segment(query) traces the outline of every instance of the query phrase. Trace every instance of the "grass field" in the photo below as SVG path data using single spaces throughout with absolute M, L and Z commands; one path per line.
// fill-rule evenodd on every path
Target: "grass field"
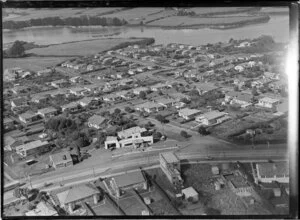
M 59 63 L 65 61 L 63 60 L 71 59 L 71 57 L 65 58 L 67 57 L 28 57 L 26 58 L 17 58 L 3 59 L 3 65 L 4 69 L 16 67 L 19 67 L 23 69 L 26 69 L 34 71 L 38 71 L 44 69 L 44 68 L 53 66 Z
M 165 27 L 172 26 L 172 27 L 179 26 L 186 26 L 207 25 L 220 25 L 224 24 L 225 25 L 238 23 L 239 22 L 254 21 L 258 19 L 262 18 L 262 16 L 242 16 L 228 17 L 225 19 L 222 17 L 208 17 L 210 18 L 205 17 L 201 18 L 195 17 L 179 16 L 175 16 L 177 17 L 171 16 L 173 17 L 169 17 L 155 21 L 148 23 L 148 25 L 159 26 L 167 26 Z
M 124 39 L 117 38 L 113 39 L 101 39 L 89 40 L 77 42 L 66 43 L 57 45 L 54 45 L 42 48 L 35 48 L 27 51 L 27 53 L 33 53 L 38 55 L 49 56 L 55 55 L 56 56 L 82 56 L 94 54 L 107 50 L 108 50 L 113 47 L 122 43 L 127 42 L 135 41 L 138 39 Z

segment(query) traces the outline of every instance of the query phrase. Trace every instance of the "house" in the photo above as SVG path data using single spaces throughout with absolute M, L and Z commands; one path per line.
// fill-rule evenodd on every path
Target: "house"
M 225 98 L 224 99 L 226 103 L 229 103 L 233 98 L 237 97 L 240 93 L 241 92 L 233 91 L 229 91 L 229 92 L 225 94 Z
M 70 80 L 69 78 L 70 82 L 75 83 L 79 83 L 80 81 L 81 79 L 82 81 L 82 77 L 78 76 L 73 76 L 75 77 L 71 77 Z
M 58 216 L 58 214 L 56 210 L 50 205 L 44 202 L 40 201 L 36 206 L 36 208 L 25 213 L 25 216 Z
M 11 100 L 11 104 L 12 108 L 21 107 L 29 106 L 28 105 L 27 101 L 24 97 L 21 97 Z
M 169 86 L 164 83 L 159 83 L 150 87 L 151 91 L 157 91 L 162 90 L 168 88 L 168 87 Z
M 261 162 L 263 163 L 256 163 L 257 176 L 255 177 L 255 181 L 258 182 L 267 183 L 271 183 L 275 181 L 279 182 L 280 183 L 289 183 L 289 167 L 287 162 L 276 162 L 270 163 L 264 162 L 266 163 Z
M 235 98 L 234 96 L 230 103 L 231 104 L 238 104 L 242 106 L 247 106 L 252 104 L 253 100 L 253 96 L 249 94 L 245 93 L 239 93 Z
M 201 111 L 197 109 L 193 109 L 186 108 L 179 110 L 178 113 L 179 116 L 187 120 L 189 120 L 193 119 L 198 115 L 202 112 Z
M 14 124 L 14 120 L 13 120 L 10 118 L 5 117 L 3 120 L 4 131 L 5 130 L 9 130 L 14 129 L 15 125 Z
M 51 163 L 53 168 L 57 169 L 65 167 L 73 166 L 73 162 L 72 158 L 70 154 L 71 153 L 67 151 L 63 151 L 55 154 L 52 154 L 49 156 L 50 160 Z
M 103 124 L 107 121 L 107 119 L 101 116 L 97 115 L 94 115 L 88 119 L 88 127 L 89 127 L 97 129 L 103 128 Z
M 88 92 L 92 93 L 95 93 L 100 90 L 100 89 L 104 87 L 103 84 L 101 84 L 97 83 L 97 84 L 84 85 L 84 90 L 85 88 Z
M 182 101 L 180 100 L 185 99 L 190 100 L 190 96 L 187 95 L 182 93 L 177 92 L 173 92 L 168 94 L 169 97 L 174 99 L 176 101 Z
M 259 107 L 270 108 L 275 109 L 276 107 L 280 102 L 280 100 L 268 97 L 264 97 L 260 99 L 259 99 L 257 104 L 255 105 Z
M 120 97 L 115 94 L 108 94 L 106 95 L 105 95 L 101 98 L 103 98 L 103 101 L 109 102 L 113 102 L 117 100 L 117 99 Z
M 80 109 L 80 107 L 78 103 L 76 102 L 72 102 L 61 106 L 63 112 L 68 111 L 70 111 L 72 113 L 78 112 Z
M 65 88 L 61 89 L 54 90 L 49 92 L 50 96 L 54 98 L 54 97 L 61 96 L 66 96 L 67 92 L 67 89 Z
M 207 126 L 216 124 L 221 123 L 225 121 L 230 119 L 227 115 L 227 113 L 216 111 L 210 111 L 212 112 L 208 112 L 196 117 L 196 121 L 202 124 L 207 125 Z
M 277 113 L 281 114 L 285 114 L 288 113 L 289 109 L 289 105 L 287 100 L 284 101 L 276 106 Z
M 50 84 L 52 86 L 56 88 L 63 88 L 68 84 L 67 80 L 63 79 L 59 79 L 61 80 L 52 81 Z
M 155 102 L 164 107 L 165 108 L 169 108 L 175 105 L 176 101 L 177 100 L 166 98 L 157 98 L 159 99 L 155 99 Z
M 83 107 L 86 107 L 87 106 L 93 102 L 98 101 L 98 99 L 94 97 L 85 97 L 81 99 L 76 102 Z
M 215 91 L 219 88 L 211 84 L 205 83 L 198 83 L 194 85 L 196 86 L 196 88 L 198 91 L 200 95 L 202 95 L 206 93 L 210 93 Z
M 252 81 L 251 83 L 251 87 L 255 87 L 260 88 L 266 86 L 267 86 L 271 83 L 272 83 L 273 80 L 268 78 L 263 78 L 261 79 Z
M 82 96 L 86 95 L 88 91 L 84 88 L 82 87 L 74 87 L 70 89 L 69 90 L 70 93 L 75 95 L 78 96 Z
M 136 171 L 134 172 L 127 172 L 127 173 L 115 176 L 107 180 L 108 183 L 104 182 L 107 184 L 105 185 L 109 185 L 110 190 L 107 190 L 113 195 L 117 197 L 118 198 L 125 194 L 126 191 L 134 189 L 135 190 L 147 190 L 148 186 L 147 181 L 142 171 Z
M 87 69 L 86 67 L 87 71 L 91 71 L 95 69 L 95 66 L 91 64 L 87 65 Z
M 15 94 L 24 94 L 28 92 L 29 92 L 30 88 L 31 87 L 25 86 L 13 86 L 15 87 L 11 88 L 11 91 Z
M 26 124 L 35 122 L 39 120 L 40 120 L 39 114 L 38 116 L 36 113 L 29 112 L 25 112 L 25 113 L 19 115 L 19 120 L 24 123 Z
M 133 79 L 125 78 L 127 79 L 122 79 L 119 81 L 119 85 L 124 85 L 122 86 L 128 85 L 134 82 L 134 80 Z
M 135 109 L 139 111 L 145 111 L 149 113 L 161 111 L 159 110 L 163 110 L 163 106 L 157 103 L 153 102 L 144 102 L 146 103 L 139 104 L 135 106 Z
M 269 88 L 275 92 L 279 92 L 284 89 L 286 85 L 285 84 L 282 80 L 281 81 L 277 81 L 269 83 L 268 86 Z
M 197 191 L 192 187 L 187 187 L 189 188 L 186 188 L 182 190 L 182 194 L 183 194 L 185 199 L 188 200 L 192 200 L 194 202 L 198 202 L 199 198 L 199 195 Z
M 37 72 L 37 76 L 48 76 L 52 74 L 53 72 L 53 70 L 51 69 L 46 69 L 38 71 Z
M 140 93 L 140 92 L 144 91 L 142 92 L 146 92 L 149 91 L 149 88 L 145 87 L 137 87 L 139 88 L 135 88 L 134 87 L 133 92 L 135 95 L 139 95 Z
M 141 133 L 146 131 L 146 129 L 144 128 L 142 128 L 138 126 L 137 126 L 135 127 L 134 127 L 121 131 L 117 133 L 118 137 L 122 139 L 134 137 L 137 138 L 141 137 Z
M 48 108 L 39 109 L 37 113 L 38 114 L 42 116 L 44 118 L 50 118 L 57 115 L 58 114 L 58 110 L 56 108 L 50 107 L 46 107 Z
M 34 155 L 48 151 L 51 147 L 51 144 L 46 141 L 36 140 L 16 147 L 16 153 L 24 157 L 31 156 L 29 155 Z
M 5 151 L 12 151 L 13 147 L 17 141 L 12 137 L 10 136 L 6 136 L 5 134 L 3 141 L 4 139 L 4 144 L 3 146 Z
M 165 152 L 159 154 L 160 167 L 161 169 L 167 177 L 170 182 L 176 187 L 180 188 L 181 189 L 183 182 L 182 178 L 180 173 L 181 169 L 180 161 L 176 154 L 173 152 Z
M 234 67 L 235 70 L 239 72 L 243 72 L 244 71 L 244 67 L 240 65 L 238 65 Z
M 120 97 L 126 100 L 132 99 L 131 98 L 131 96 L 129 91 L 123 90 L 121 91 L 115 93 L 115 94 Z
M 280 75 L 275 73 L 269 72 L 264 72 L 263 76 L 264 78 L 268 78 L 274 80 L 280 80 Z
M 74 209 L 78 206 L 81 206 L 81 204 L 92 199 L 95 205 L 96 203 L 97 205 L 100 199 L 100 191 L 95 188 L 89 185 L 85 184 L 86 185 L 81 185 L 72 187 L 65 191 L 56 194 L 56 198 L 57 197 L 61 207 L 66 209 L 70 213 L 72 214 L 76 209 Z
M 47 95 L 43 95 L 35 94 L 37 95 L 33 95 L 31 99 L 31 101 L 37 103 L 46 102 L 48 99 Z

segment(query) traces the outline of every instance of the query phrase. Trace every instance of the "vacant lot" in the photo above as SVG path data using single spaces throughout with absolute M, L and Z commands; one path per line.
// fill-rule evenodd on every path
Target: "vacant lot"
M 38 71 L 43 69 L 47 67 L 51 67 L 68 59 L 71 59 L 72 57 L 67 58 L 65 57 L 29 57 L 25 58 L 17 58 L 3 59 L 3 65 L 4 69 L 6 69 L 15 67 L 19 67 L 23 69 L 26 69 L 34 71 Z
M 255 21 L 255 20 L 263 18 L 262 16 L 242 16 L 228 17 L 225 19 L 221 17 L 211 17 L 207 18 L 205 17 L 201 18 L 197 17 L 177 16 L 176 17 L 172 16 L 174 17 L 169 17 L 148 23 L 148 25 L 155 26 L 169 27 L 182 26 L 195 26 L 216 25 L 224 25 L 235 24 L 241 22 Z
M 107 50 L 122 43 L 127 42 L 137 41 L 139 39 L 131 39 L 118 38 L 114 39 L 99 39 L 83 41 L 67 43 L 56 45 L 49 46 L 44 48 L 35 48 L 31 50 L 28 50 L 27 53 L 33 53 L 38 55 L 49 56 L 82 56 L 94 54 Z

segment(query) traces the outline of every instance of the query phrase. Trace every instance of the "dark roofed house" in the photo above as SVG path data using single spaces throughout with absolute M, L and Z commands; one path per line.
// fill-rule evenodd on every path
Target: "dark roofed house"
M 68 151 L 64 151 L 62 152 L 50 155 L 50 161 L 55 169 L 66 167 L 73 166 L 73 161 L 69 152 Z
M 245 93 L 241 93 L 239 94 L 235 97 L 233 98 L 231 103 L 234 104 L 234 103 L 244 106 L 251 105 L 252 103 L 252 98 L 253 96 L 249 94 Z
M 112 192 L 113 194 L 118 197 L 122 196 L 125 192 L 126 191 L 131 189 L 142 190 L 140 189 L 146 190 L 148 187 L 147 182 L 142 171 L 135 171 L 137 172 L 132 172 L 123 174 L 116 176 L 112 177 L 108 182 L 110 188 L 111 186 Z
M 19 107 L 28 106 L 27 101 L 24 97 L 21 97 L 11 100 L 11 104 L 12 108 Z
M 98 203 L 100 198 L 100 194 L 99 190 L 96 189 L 91 186 L 87 185 L 78 185 L 80 186 L 75 186 L 65 191 L 56 194 L 56 198 L 57 197 L 61 207 L 66 209 L 67 210 L 72 214 L 76 211 L 75 208 L 77 205 L 81 206 L 82 202 L 87 201 L 92 198 L 94 200 L 94 204 Z
M 281 103 L 276 106 L 277 112 L 281 114 L 285 114 L 288 113 L 289 108 L 289 104 L 287 100 L 285 100 L 285 101 Z
M 107 119 L 101 116 L 97 115 L 94 115 L 88 119 L 88 126 L 91 127 L 95 128 L 96 129 L 101 129 L 103 125 L 107 120 Z
M 271 163 L 256 163 L 257 176 L 256 181 L 264 183 L 270 183 L 274 181 L 276 181 L 280 183 L 289 183 L 289 167 L 287 162 L 275 162 Z
M 40 119 L 39 115 L 36 114 L 31 112 L 26 112 L 24 113 L 19 115 L 19 120 L 24 123 L 26 124 L 35 122 L 39 120 Z
M 10 130 L 14 128 L 14 121 L 11 119 L 6 117 L 5 119 L 4 117 L 3 123 L 5 131 L 6 130 Z

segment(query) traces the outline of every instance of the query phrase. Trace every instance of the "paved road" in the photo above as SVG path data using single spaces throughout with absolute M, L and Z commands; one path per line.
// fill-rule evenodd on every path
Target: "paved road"
M 26 181 L 28 187 L 38 188 L 43 187 L 45 183 L 57 183 L 66 181 L 70 182 L 86 180 L 90 178 L 94 178 L 106 172 L 112 173 L 114 169 L 115 170 L 120 169 L 124 169 L 135 166 L 136 167 L 141 167 L 153 165 L 157 165 L 159 162 L 158 152 L 148 153 L 143 153 L 137 156 L 129 157 L 120 157 L 120 158 L 111 160 L 111 162 L 107 162 L 100 164 L 96 167 L 92 169 L 90 168 L 80 169 L 82 170 L 77 169 L 71 172 L 70 171 L 62 173 L 49 175 L 47 176 L 42 175 L 37 177 L 32 177 L 31 179 Z M 253 149 L 252 151 L 239 149 L 234 150 L 217 150 L 209 153 L 209 156 L 213 159 L 208 161 L 207 160 L 208 153 L 198 152 L 180 152 L 180 149 L 177 153 L 178 157 L 182 160 L 195 160 L 209 162 L 213 162 L 222 160 L 237 161 L 241 161 L 245 160 L 249 161 L 262 160 L 276 160 L 280 159 L 287 160 L 287 149 L 276 148 L 274 149 Z M 12 195 L 11 191 L 4 194 L 5 203 L 12 199 Z

